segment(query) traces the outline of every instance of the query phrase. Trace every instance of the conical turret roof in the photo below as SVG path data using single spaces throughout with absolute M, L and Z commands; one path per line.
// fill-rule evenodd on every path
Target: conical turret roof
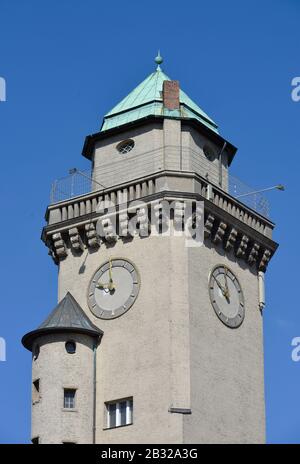
M 22 339 L 22 343 L 27 349 L 31 350 L 34 339 L 39 336 L 51 333 L 74 332 L 87 334 L 94 337 L 99 337 L 103 335 L 103 332 L 94 325 L 90 320 L 73 296 L 68 292 L 66 295 L 53 310 L 48 317 L 37 329 L 26 334 Z

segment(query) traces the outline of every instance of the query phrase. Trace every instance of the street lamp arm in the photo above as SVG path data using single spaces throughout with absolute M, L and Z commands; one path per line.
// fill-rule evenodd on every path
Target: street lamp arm
M 252 191 L 244 194 L 238 195 L 235 197 L 238 198 L 244 197 L 246 196 L 261 193 L 272 190 L 277 190 L 284 191 L 285 189 L 285 188 L 282 184 L 278 184 L 278 185 L 271 187 L 255 191 Z

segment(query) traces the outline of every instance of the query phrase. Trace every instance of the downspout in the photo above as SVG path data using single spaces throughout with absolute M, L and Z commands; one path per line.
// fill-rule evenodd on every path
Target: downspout
M 219 185 L 222 189 L 222 156 L 225 149 L 227 145 L 227 143 L 225 140 L 221 150 L 219 154 L 218 161 L 219 159 Z
M 261 271 L 259 271 L 258 274 L 258 281 L 259 299 L 259 308 L 261 312 L 262 312 L 265 307 L 265 273 Z
M 92 439 L 92 443 L 95 444 L 96 442 L 96 357 L 98 341 L 97 338 L 94 342 L 93 349 L 93 426 Z

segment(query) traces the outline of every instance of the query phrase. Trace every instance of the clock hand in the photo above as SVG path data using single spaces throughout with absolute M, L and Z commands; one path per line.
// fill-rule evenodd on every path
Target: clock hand
M 225 286 L 226 292 L 225 297 L 226 297 L 228 301 L 230 297 L 230 296 L 228 284 L 227 275 L 227 269 L 224 265 L 224 272 Z
M 107 289 L 110 293 L 111 292 L 116 289 L 112 276 L 112 266 L 111 259 L 109 259 L 109 281 L 108 283 L 104 283 L 98 282 L 98 284 L 96 284 L 96 288 L 98 288 L 106 291 Z
M 97 285 L 96 283 L 96 288 L 102 289 L 106 290 L 104 289 L 109 289 L 109 284 L 99 283 Z
M 224 297 L 225 295 L 226 297 L 226 292 L 222 285 L 221 284 L 217 279 L 215 276 L 213 276 L 222 293 Z
M 110 291 L 114 290 L 115 288 L 115 284 L 113 283 L 112 270 L 112 266 L 111 257 L 109 260 L 109 287 L 108 287 Z

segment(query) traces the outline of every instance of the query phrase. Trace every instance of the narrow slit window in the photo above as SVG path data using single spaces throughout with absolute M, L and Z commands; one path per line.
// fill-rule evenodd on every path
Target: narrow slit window
M 32 384 L 32 400 L 33 404 L 39 401 L 40 399 L 40 379 L 36 379 Z

